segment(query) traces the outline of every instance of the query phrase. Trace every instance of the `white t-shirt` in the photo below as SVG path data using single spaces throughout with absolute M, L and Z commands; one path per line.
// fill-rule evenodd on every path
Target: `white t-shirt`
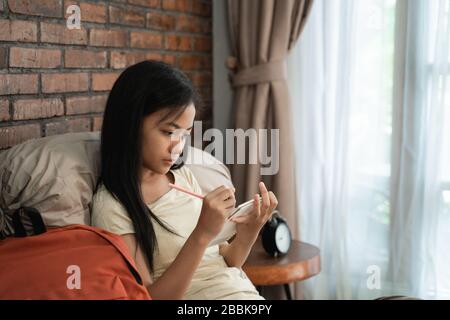
M 158 244 L 157 249 L 154 254 L 154 271 L 152 275 L 153 280 L 157 280 L 171 264 L 196 226 L 201 211 L 202 203 L 200 199 L 186 194 L 175 189 L 172 189 L 155 201 L 147 205 L 152 212 L 172 230 L 176 232 L 179 236 L 173 234 L 161 227 L 156 221 L 152 220 Z M 194 275 L 184 298 L 204 300 L 213 299 L 264 299 L 258 293 L 254 286 L 245 274 L 241 268 L 229 267 L 219 252 L 219 245 L 208 247 Z M 132 222 L 123 205 L 114 198 L 102 184 L 94 196 L 92 210 L 92 225 L 119 235 L 134 233 L 134 228 Z M 201 188 L 189 168 L 185 167 L 175 170 L 171 170 L 175 179 L 175 184 L 201 194 Z

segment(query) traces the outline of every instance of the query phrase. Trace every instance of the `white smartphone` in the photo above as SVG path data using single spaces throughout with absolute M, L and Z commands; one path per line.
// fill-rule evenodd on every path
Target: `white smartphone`
M 226 241 L 230 239 L 236 232 L 236 223 L 229 220 L 233 217 L 244 216 L 250 213 L 253 209 L 253 205 L 254 199 L 248 201 L 241 204 L 237 207 L 231 212 L 220 233 L 210 242 L 208 246 L 212 246 Z M 260 205 L 262 204 L 262 200 L 260 196 Z

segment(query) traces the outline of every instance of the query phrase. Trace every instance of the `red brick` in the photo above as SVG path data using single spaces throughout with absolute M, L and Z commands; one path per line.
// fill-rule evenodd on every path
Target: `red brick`
M 96 46 L 117 47 L 125 47 L 127 40 L 127 34 L 125 31 L 119 30 L 94 29 L 93 29 L 90 33 L 90 45 Z
M 102 95 L 98 96 L 91 96 L 71 97 L 66 99 L 67 114 L 70 115 L 79 114 L 94 113 L 98 113 L 103 112 L 106 105 L 107 95 Z
M 203 33 L 212 34 L 212 20 L 211 19 L 204 21 L 202 24 L 202 29 L 203 29 L 202 31 Z
M 65 24 L 55 24 L 51 23 L 41 22 L 41 42 L 80 45 L 87 44 L 87 31 L 84 29 L 68 29 Z
M 187 51 L 191 51 L 193 46 L 192 45 L 192 38 L 188 36 L 168 35 L 166 37 L 166 49 L 170 50 Z
M 101 131 L 103 119 L 103 117 L 94 117 L 93 120 L 93 131 Z
M 193 33 L 209 33 L 211 32 L 210 25 L 207 20 L 202 19 L 190 16 L 183 15 L 178 17 L 177 18 L 177 24 L 176 29 L 177 31 Z
M 38 92 L 38 74 L 0 74 L 0 95 L 25 94 L 30 94 Z
M 53 73 L 51 74 L 42 74 L 42 91 L 45 93 L 70 92 L 88 91 L 88 73 Z
M 67 13 L 67 9 L 70 5 L 74 4 L 79 5 L 81 14 L 81 22 L 90 22 L 105 23 L 107 20 L 107 9 L 106 5 L 102 4 L 98 4 L 88 3 L 82 2 L 78 4 L 76 1 L 66 1 L 64 6 L 65 10 L 65 18 L 71 15 Z
M 212 42 L 211 37 L 207 36 L 203 37 L 199 37 L 195 38 L 194 43 L 194 50 L 197 51 L 207 52 L 211 52 L 212 48 Z
M 118 51 L 113 51 L 110 58 L 111 68 L 116 69 L 121 69 L 139 62 L 146 60 L 163 60 L 162 55 L 157 53 L 136 52 Z
M 7 66 L 7 48 L 0 48 L 0 69 L 2 68 L 6 68 Z
M 37 138 L 41 137 L 40 130 L 40 124 L 29 124 L 31 125 L 14 126 L 8 127 L 4 127 L 0 128 L 0 148 L 7 148 L 21 143 L 30 139 Z
M 82 132 L 91 131 L 91 119 L 87 118 L 82 118 L 80 119 L 67 119 L 63 121 L 57 122 L 47 123 L 45 126 L 45 135 L 48 136 L 72 132 Z
M 41 0 L 37 1 L 35 0 L 8 0 L 9 8 L 11 12 L 23 14 L 28 15 L 33 15 L 55 17 L 62 17 L 62 0 Z
M 169 15 L 156 12 L 151 12 L 147 13 L 147 28 L 151 28 L 159 30 L 167 30 L 172 31 L 175 29 L 176 21 L 174 16 Z
M 9 54 L 9 67 L 34 68 L 58 68 L 61 64 L 61 51 L 53 49 L 24 48 L 16 47 L 11 47 Z
M 212 1 L 198 0 L 193 0 L 192 11 L 195 14 L 207 17 L 211 17 L 212 13 Z
M 58 98 L 53 99 L 28 99 L 18 100 L 13 103 L 13 119 L 16 120 L 37 119 L 40 118 L 49 118 L 55 116 L 60 116 L 64 114 L 64 106 L 62 100 Z
M 146 48 L 155 49 L 162 48 L 162 36 L 160 33 L 148 32 L 131 32 L 131 36 L 130 34 L 131 40 L 131 47 L 138 48 Z
M 192 9 L 192 5 L 190 0 L 162 0 L 162 8 L 166 10 L 171 10 L 184 12 L 188 12 Z
M 163 55 L 158 53 L 152 52 L 148 53 L 147 52 L 146 58 L 147 60 L 151 60 L 164 61 L 164 59 Z
M 199 70 L 210 69 L 211 67 L 211 58 L 208 56 L 204 56 L 191 55 L 187 56 L 183 56 L 179 57 L 178 62 L 179 67 L 184 70 Z
M 37 42 L 37 26 L 36 22 L 29 21 L 17 20 L 9 21 L 11 20 L 0 19 L 0 41 L 9 41 L 32 42 Z
M 9 106 L 9 101 L 7 100 L 0 100 L 0 121 L 6 121 L 10 119 Z
M 128 3 L 138 5 L 144 6 L 152 8 L 159 8 L 160 6 L 160 0 L 128 0 Z
M 194 85 L 194 86 L 198 87 L 203 86 L 207 86 L 212 85 L 212 77 L 210 73 L 196 73 L 189 76 Z
M 98 52 L 94 51 L 76 50 L 67 49 L 65 52 L 65 68 L 105 68 L 107 64 L 107 60 L 106 51 L 102 51 Z
M 111 90 L 112 87 L 115 81 L 119 75 L 121 73 L 96 73 L 92 74 L 92 89 L 95 91 L 106 91 Z
M 114 23 L 133 26 L 145 26 L 145 13 L 135 10 L 129 10 L 113 6 L 109 6 L 110 23 Z
M 163 57 L 163 61 L 167 63 L 175 66 L 176 64 L 176 56 L 174 55 L 164 55 Z

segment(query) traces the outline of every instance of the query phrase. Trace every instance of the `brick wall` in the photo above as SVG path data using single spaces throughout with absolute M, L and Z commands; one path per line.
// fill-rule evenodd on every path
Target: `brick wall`
M 204 103 L 204 108 L 197 118 L 203 120 L 203 129 L 210 127 L 212 120 L 212 58 L 211 54 L 212 0 L 113 0 L 109 1 L 35 0 L 0 0 L 0 149 L 4 149 L 29 139 L 69 132 L 96 131 L 101 128 L 102 116 L 108 93 L 120 72 L 127 66 L 146 59 L 157 59 L 173 64 L 187 73 L 201 93 Z M 81 30 L 66 28 L 67 7 L 75 3 L 81 10 Z

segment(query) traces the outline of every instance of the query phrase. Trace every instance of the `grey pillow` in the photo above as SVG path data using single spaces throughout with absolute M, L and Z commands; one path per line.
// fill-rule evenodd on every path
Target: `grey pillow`
M 22 206 L 34 207 L 40 211 L 47 226 L 64 226 L 70 224 L 89 224 L 89 205 L 92 199 L 92 192 L 99 173 L 99 133 L 85 132 L 87 133 L 72 133 L 31 140 L 15 146 L 5 151 L 0 154 L 0 207 L 12 211 Z

